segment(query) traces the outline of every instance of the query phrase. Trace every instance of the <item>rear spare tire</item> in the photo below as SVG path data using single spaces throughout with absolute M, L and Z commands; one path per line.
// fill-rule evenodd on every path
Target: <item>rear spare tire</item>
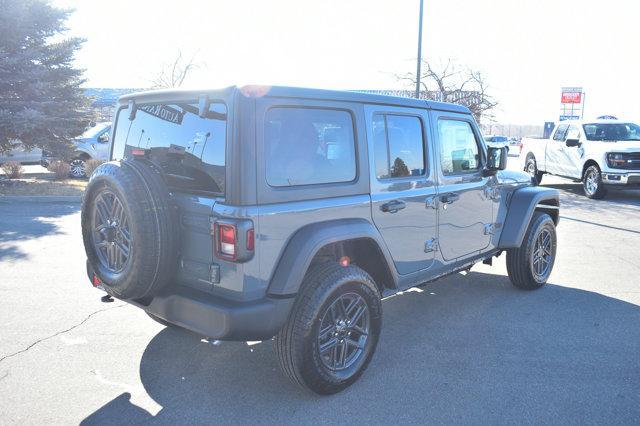
M 138 299 L 155 294 L 167 285 L 173 277 L 177 261 L 177 250 L 178 246 L 174 218 L 175 213 L 168 190 L 160 173 L 152 164 L 143 160 L 103 163 L 92 174 L 84 195 L 81 216 L 83 240 L 88 260 L 107 292 L 121 299 Z

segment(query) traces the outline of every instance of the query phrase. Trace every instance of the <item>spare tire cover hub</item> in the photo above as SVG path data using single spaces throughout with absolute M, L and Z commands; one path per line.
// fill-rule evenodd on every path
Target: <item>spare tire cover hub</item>
M 94 204 L 93 221 L 92 225 L 93 229 L 93 242 L 95 250 L 99 260 L 105 268 L 114 273 L 122 271 L 129 261 L 132 255 L 131 251 L 133 246 L 131 234 L 129 228 L 129 219 L 126 211 L 122 203 L 117 196 L 111 191 L 107 189 L 103 189 L 98 193 Z

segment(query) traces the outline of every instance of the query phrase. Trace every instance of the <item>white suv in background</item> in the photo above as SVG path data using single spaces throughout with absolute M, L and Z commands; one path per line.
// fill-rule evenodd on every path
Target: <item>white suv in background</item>
M 520 158 L 522 167 L 532 175 L 539 184 L 543 174 L 547 173 L 583 182 L 585 194 L 590 198 L 601 198 L 605 196 L 607 185 L 619 187 L 640 187 L 640 126 L 634 123 L 612 119 L 601 119 L 592 121 L 563 121 L 558 123 L 551 137 L 547 139 L 523 138 L 523 146 Z
M 106 161 L 109 159 L 110 151 L 110 140 L 111 122 L 100 122 L 89 128 L 80 136 L 73 140 L 75 147 L 74 154 L 70 162 L 70 175 L 75 178 L 81 178 L 85 177 L 85 162 L 91 159 L 96 159 Z M 46 167 L 52 159 L 45 153 L 42 163 Z

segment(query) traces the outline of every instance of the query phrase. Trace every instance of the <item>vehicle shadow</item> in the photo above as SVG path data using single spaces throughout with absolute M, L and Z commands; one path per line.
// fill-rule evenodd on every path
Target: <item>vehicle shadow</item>
M 80 205 L 76 203 L 7 203 L 0 200 L 0 261 L 7 260 L 27 259 L 27 254 L 21 250 L 18 243 L 24 241 L 48 235 L 55 235 L 61 232 L 58 225 L 52 219 L 77 213 L 80 209 Z
M 608 189 L 607 194 L 604 199 L 598 200 L 591 200 L 585 196 L 581 183 L 568 183 L 543 184 L 542 186 L 553 188 L 564 191 L 566 196 L 562 199 L 562 205 L 574 207 L 588 204 L 592 207 L 604 207 L 605 203 L 614 205 L 617 208 L 622 208 L 631 207 L 636 213 L 640 205 L 640 189 Z
M 529 292 L 514 289 L 506 277 L 472 272 L 466 275 L 458 274 L 420 289 L 384 300 L 384 326 L 377 352 L 368 370 L 358 382 L 342 393 L 327 397 L 319 397 L 289 384 L 281 372 L 270 341 L 252 345 L 238 342 L 209 343 L 188 332 L 166 327 L 150 341 L 140 362 L 140 377 L 146 391 L 162 408 L 155 416 L 129 402 L 129 394 L 122 394 L 86 418 L 84 424 L 113 424 L 147 422 L 174 423 L 328 423 L 446 422 L 450 423 L 509 422 L 557 423 L 563 420 L 599 422 L 632 423 L 640 418 L 640 306 L 595 293 L 551 284 L 537 291 Z

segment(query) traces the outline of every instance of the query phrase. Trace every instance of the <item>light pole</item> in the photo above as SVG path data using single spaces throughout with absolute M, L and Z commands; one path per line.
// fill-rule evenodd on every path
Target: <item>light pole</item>
M 422 34 L 423 10 L 423 0 L 420 0 L 419 24 L 418 44 L 417 65 L 416 91 L 415 94 L 416 99 L 419 99 L 420 87 L 421 63 L 421 56 Z

